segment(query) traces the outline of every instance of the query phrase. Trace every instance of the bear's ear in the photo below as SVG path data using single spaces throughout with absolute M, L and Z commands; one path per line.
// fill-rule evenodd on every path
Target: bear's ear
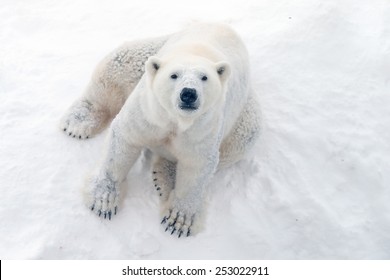
M 216 63 L 216 69 L 217 73 L 220 78 L 222 82 L 225 82 L 230 75 L 231 71 L 231 69 L 229 63 L 224 61 L 223 61 Z
M 160 59 L 155 56 L 150 56 L 152 57 L 149 57 L 145 65 L 145 71 L 152 77 L 154 77 L 157 72 L 160 68 L 161 67 L 161 63 Z

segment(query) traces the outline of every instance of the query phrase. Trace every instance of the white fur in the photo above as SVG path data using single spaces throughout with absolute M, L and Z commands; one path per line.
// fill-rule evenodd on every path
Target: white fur
M 250 86 L 248 54 L 239 36 L 227 26 L 218 24 L 198 24 L 169 36 L 126 44 L 107 57 L 98 67 L 93 76 L 91 83 L 83 97 L 72 106 L 64 118 L 62 127 L 69 135 L 79 138 L 86 138 L 99 132 L 107 121 L 120 111 L 112 123 L 105 155 L 97 170 L 86 183 L 87 203 L 92 210 L 108 219 L 116 212 L 119 196 L 119 184 L 123 181 L 142 150 L 146 148 L 154 153 L 153 173 L 155 186 L 160 193 L 163 223 L 167 230 L 180 236 L 185 236 L 198 232 L 202 225 L 205 188 L 218 167 L 229 165 L 240 159 L 253 144 L 259 133 L 259 120 L 258 104 Z M 198 97 L 196 110 L 183 110 L 180 106 L 180 93 L 184 87 L 195 89 Z M 170 78 L 174 73 L 177 79 Z M 205 75 L 208 80 L 201 80 Z

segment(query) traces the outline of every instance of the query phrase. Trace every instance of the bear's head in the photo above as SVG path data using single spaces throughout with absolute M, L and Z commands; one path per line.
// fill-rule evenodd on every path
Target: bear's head
M 215 108 L 224 102 L 227 85 L 227 81 L 230 74 L 230 67 L 227 62 L 223 61 L 215 63 L 202 57 L 196 56 L 175 56 L 167 58 L 160 58 L 153 56 L 148 59 L 145 66 L 148 84 L 154 96 L 163 108 L 172 114 L 184 117 L 195 117 Z

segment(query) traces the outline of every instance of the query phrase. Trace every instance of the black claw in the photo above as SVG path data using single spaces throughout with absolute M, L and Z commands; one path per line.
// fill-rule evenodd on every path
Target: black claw
M 102 213 L 100 209 L 98 212 L 98 216 L 100 217 Z
M 153 181 L 157 181 L 157 178 L 154 178 Z
M 72 134 L 70 131 L 68 135 L 71 136 Z
M 92 212 L 94 209 L 95 205 L 91 205 L 93 206 L 90 208 Z
M 183 232 L 182 230 L 179 230 L 178 234 L 178 238 L 180 238 Z
M 167 219 L 167 217 L 164 217 L 161 222 L 161 224 L 162 224 L 166 223 Z
M 104 211 L 104 219 L 106 219 L 107 215 L 106 211 L 105 213 Z
M 111 209 L 108 213 L 108 217 L 110 221 L 111 220 L 111 216 L 112 214 Z
M 171 233 L 172 236 L 173 234 L 176 230 L 176 228 L 173 228 L 172 232 Z
M 160 190 L 162 188 L 158 187 L 157 186 L 156 190 Z
M 77 137 L 75 136 L 77 135 L 73 135 L 73 138 Z
M 81 139 L 81 135 L 80 134 L 79 139 Z
M 66 131 L 67 129 L 68 128 L 64 128 L 63 131 Z
M 174 220 L 174 222 L 168 225 L 174 227 L 176 223 L 176 220 Z
M 165 230 L 165 233 L 167 231 L 170 226 L 168 225 Z
M 162 193 L 160 193 L 160 196 L 162 196 Z
M 158 172 L 154 171 L 153 170 L 153 174 L 156 174 Z
M 89 137 L 90 136 L 85 137 L 88 139 Z
M 114 215 L 118 214 L 117 213 L 117 206 L 115 206 L 114 211 Z
M 190 236 L 191 231 L 190 230 L 189 228 L 187 232 L 187 237 Z

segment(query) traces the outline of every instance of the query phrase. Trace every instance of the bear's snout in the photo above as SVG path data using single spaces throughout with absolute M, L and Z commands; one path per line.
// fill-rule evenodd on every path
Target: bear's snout
M 192 88 L 183 88 L 183 89 L 180 94 L 180 97 L 181 101 L 187 104 L 191 104 L 195 102 L 196 101 L 198 97 L 197 94 L 196 89 Z
M 198 106 L 196 101 L 198 100 L 198 95 L 196 89 L 192 88 L 183 88 L 180 94 L 180 99 L 181 101 L 180 108 L 184 110 L 195 110 L 199 107 Z

